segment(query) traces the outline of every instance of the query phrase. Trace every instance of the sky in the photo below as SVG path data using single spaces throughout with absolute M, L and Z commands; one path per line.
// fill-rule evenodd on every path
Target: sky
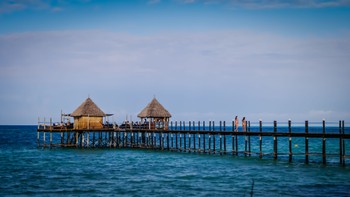
M 11 125 L 15 124 L 36 125 L 39 118 L 48 120 L 51 116 L 54 121 L 59 121 L 61 110 L 65 113 L 71 113 L 89 96 L 104 112 L 114 114 L 113 121 L 121 122 L 127 118 L 136 121 L 138 113 L 155 97 L 172 115 L 172 120 L 183 121 L 231 121 L 237 114 L 240 119 L 244 116 L 252 122 L 262 121 L 267 122 L 275 120 L 285 122 L 289 119 L 295 122 L 306 121 L 327 121 L 350 120 L 350 0 L 246 0 L 135 0 L 129 1 L 81 0 L 0 0 L 0 125 Z

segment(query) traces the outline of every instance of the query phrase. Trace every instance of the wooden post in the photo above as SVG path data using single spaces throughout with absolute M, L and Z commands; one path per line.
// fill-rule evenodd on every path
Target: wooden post
M 202 130 L 201 129 L 200 125 L 200 121 L 198 121 L 198 131 Z
M 222 131 L 222 121 L 220 121 L 219 124 L 219 130 Z
M 171 136 L 171 146 L 173 149 L 174 146 L 173 135 L 172 132 L 170 138 Z M 167 133 L 168 141 L 167 142 L 168 146 L 168 150 L 170 150 L 169 136 L 170 133 Z
M 40 133 L 41 132 L 37 131 L 37 146 L 40 147 Z
M 324 165 L 326 165 L 326 139 L 327 138 L 323 137 L 322 144 L 322 160 Z M 325 120 L 323 120 L 322 123 L 322 131 L 324 135 L 326 130 L 325 124 Z
M 199 132 L 198 135 L 198 152 L 201 152 L 200 147 L 201 149 L 201 140 L 200 136 L 201 136 Z
M 305 163 L 308 164 L 309 164 L 309 157 L 308 142 L 308 138 L 306 135 L 305 140 Z M 305 133 L 308 134 L 308 122 L 306 119 L 305 124 Z
M 193 149 L 195 153 L 196 150 L 196 134 L 193 134 Z
M 222 153 L 222 136 L 223 135 L 219 134 L 220 140 L 220 156 Z
M 53 136 L 52 131 L 51 129 L 50 132 L 50 149 L 52 146 L 52 142 L 53 138 L 52 134 Z
M 239 152 L 238 147 L 238 136 L 237 133 L 235 137 L 236 143 L 235 142 L 236 148 L 236 155 L 238 155 L 238 150 Z
M 189 140 L 188 144 L 189 142 L 188 148 L 188 152 L 191 152 L 191 135 L 192 134 L 188 133 L 188 142 Z
M 175 139 L 176 141 L 175 142 L 176 150 L 178 150 L 178 133 L 179 132 L 175 133 Z
M 153 137 L 154 137 L 153 143 L 154 143 L 153 147 L 156 148 L 157 146 L 157 135 L 154 131 L 153 133 Z M 160 137 L 160 136 L 159 135 L 159 137 Z
M 159 133 L 158 136 L 159 134 L 159 142 L 160 148 L 162 151 L 164 146 L 163 143 L 163 133 Z
M 95 147 L 95 133 L 94 131 L 92 138 L 92 147 Z
M 46 143 L 46 132 L 44 130 L 43 135 L 43 147 L 45 147 Z
M 177 130 L 177 121 L 175 121 L 175 130 Z
M 289 136 L 289 162 L 292 162 L 292 154 L 293 156 L 292 149 L 292 138 L 293 137 Z M 288 129 L 290 135 L 291 133 L 291 120 L 288 120 Z
M 209 121 L 209 131 L 211 131 L 211 121 Z
M 224 135 L 224 154 L 226 154 L 226 135 Z M 223 123 L 224 131 L 226 131 L 226 123 L 224 120 Z
M 345 159 L 346 154 L 346 150 L 345 141 L 343 137 L 343 166 L 345 166 L 345 165 L 346 157 Z M 343 119 L 342 124 L 342 133 L 344 136 L 345 132 L 345 123 Z
M 179 149 L 181 152 L 182 148 L 182 142 L 181 137 L 182 139 L 181 132 L 179 135 L 180 141 L 180 145 Z
M 61 131 L 61 146 L 63 146 L 64 142 L 64 132 Z
M 274 137 L 274 159 L 276 160 L 278 155 L 277 144 L 277 138 L 275 134 Z M 274 133 L 278 132 L 277 131 L 277 122 L 275 119 L 274 124 Z
M 85 146 L 85 140 L 86 142 L 85 137 L 85 132 L 83 131 L 81 135 L 82 137 L 80 138 L 82 138 L 81 142 L 82 140 L 81 144 L 81 148 L 84 148 Z
M 208 147 L 208 151 L 210 155 L 211 152 L 211 136 L 212 135 L 208 134 L 208 143 L 209 141 Z
M 339 153 L 340 165 L 344 164 L 343 163 L 343 140 L 341 136 L 339 139 Z M 340 119 L 339 122 L 339 133 L 342 134 L 342 127 Z
M 261 160 L 263 155 L 262 150 L 262 136 L 260 133 L 259 138 L 259 148 L 260 152 L 259 157 Z M 259 120 L 259 130 L 261 134 L 262 132 L 262 120 Z
M 251 138 L 249 134 L 248 139 L 248 153 L 250 157 L 251 155 Z M 250 126 L 250 121 L 248 121 L 248 127 L 247 131 L 250 132 L 250 128 L 251 124 Z
M 216 152 L 216 134 L 214 134 L 213 137 L 213 151 L 215 155 Z M 213 124 L 214 125 L 214 121 Z M 214 126 L 212 127 L 214 128 Z
M 206 137 L 204 132 L 203 134 L 203 151 L 205 154 L 206 150 Z M 203 128 L 205 128 L 204 125 Z
M 189 129 L 188 138 L 188 152 L 191 152 L 191 136 L 190 131 L 192 130 L 191 125 L 192 127 L 191 121 L 189 121 L 189 127 L 188 131 Z
M 79 133 L 77 132 L 75 132 L 75 143 L 77 147 L 79 144 Z
M 226 135 L 224 135 L 224 154 L 226 154 Z
M 232 156 L 234 154 L 235 150 L 235 141 L 234 143 L 235 139 L 235 138 L 233 134 L 234 130 L 234 121 L 232 121 L 232 137 L 231 135 L 232 139 Z
M 186 136 L 187 138 L 186 133 L 184 133 L 184 139 L 183 137 L 184 143 L 184 150 L 186 153 L 186 147 L 187 149 L 186 144 Z
M 245 147 L 244 152 L 244 156 L 247 156 L 247 135 L 244 136 L 245 142 Z

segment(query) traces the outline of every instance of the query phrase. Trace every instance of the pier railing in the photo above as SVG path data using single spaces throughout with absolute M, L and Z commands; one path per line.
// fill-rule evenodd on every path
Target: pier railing
M 291 162 L 295 160 L 307 163 L 311 162 L 328 163 L 339 163 L 344 166 L 350 159 L 349 155 L 345 154 L 350 150 L 350 132 L 349 127 L 345 127 L 344 121 L 326 123 L 326 120 L 319 123 L 306 121 L 302 123 L 295 124 L 290 121 L 281 124 L 274 120 L 272 123 L 254 122 L 247 121 L 246 128 L 239 127 L 236 132 L 233 122 L 228 123 L 225 121 L 216 122 L 212 121 L 207 122 L 201 121 L 175 121 L 169 123 L 168 130 L 160 129 L 149 129 L 141 127 L 127 127 L 121 128 L 117 126 L 98 129 L 76 129 L 65 127 L 46 126 L 43 124 L 37 128 L 37 143 L 39 147 L 67 147 L 90 148 L 133 148 L 154 149 L 171 151 L 227 155 L 251 157 L 254 156 L 260 158 L 285 159 Z M 45 138 L 48 133 L 49 141 Z

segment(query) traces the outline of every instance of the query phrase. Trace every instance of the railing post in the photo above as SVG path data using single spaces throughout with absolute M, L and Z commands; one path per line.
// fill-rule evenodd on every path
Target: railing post
M 277 142 L 277 137 L 278 136 L 274 135 L 274 159 L 276 160 L 278 155 Z M 276 135 L 277 129 L 277 122 L 275 119 L 274 124 L 274 132 Z
M 248 136 L 248 151 L 250 157 L 251 155 L 251 138 L 249 134 Z M 251 124 L 250 126 L 250 121 L 248 121 L 248 127 L 247 131 L 250 132 L 250 128 Z
M 292 149 L 292 144 L 291 129 L 291 121 L 289 118 L 288 123 L 288 131 L 290 135 L 289 138 L 289 162 L 292 162 L 292 154 L 293 156 Z
M 344 164 L 343 163 L 343 140 L 341 136 L 340 136 L 339 141 L 339 153 L 340 165 Z M 342 129 L 341 120 L 339 120 L 339 134 L 341 135 L 342 133 Z
M 343 166 L 345 166 L 345 165 L 346 157 L 345 159 L 346 154 L 346 150 L 345 141 L 343 137 Z M 345 132 L 345 122 L 343 119 L 342 124 L 342 133 L 344 136 Z
M 259 155 L 260 159 L 261 159 L 263 155 L 262 150 L 262 136 L 260 133 L 259 138 L 259 146 L 260 154 Z M 262 121 L 260 118 L 259 123 L 259 130 L 261 134 L 262 132 Z
M 322 159 L 324 166 L 326 163 L 326 139 L 327 138 L 323 137 L 322 144 Z M 325 125 L 325 121 L 323 118 L 322 125 L 322 133 L 325 134 L 326 129 Z
M 231 135 L 232 141 L 232 156 L 234 154 L 235 150 L 235 141 L 234 143 L 235 139 L 233 132 L 234 134 L 234 119 L 232 122 L 232 137 Z
M 308 129 L 309 125 L 307 119 L 305 122 L 305 131 L 306 135 L 305 140 L 305 163 L 308 164 L 309 164 L 309 151 L 308 147 L 309 149 L 308 144 L 308 134 L 307 136 L 308 132 Z

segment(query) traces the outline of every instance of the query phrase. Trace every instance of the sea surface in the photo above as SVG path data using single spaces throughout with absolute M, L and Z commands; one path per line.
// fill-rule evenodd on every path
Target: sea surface
M 156 150 L 126 149 L 111 149 L 37 148 L 36 139 L 36 126 L 0 126 L 0 196 L 168 196 L 304 196 L 350 196 L 350 163 L 347 159 L 347 167 L 339 166 L 338 158 L 328 158 L 326 167 L 320 163 L 320 159 L 316 158 L 309 164 L 304 164 L 301 159 L 296 158 L 291 164 L 283 157 L 276 161 L 269 157 L 263 158 L 226 155 L 210 155 L 194 153 L 172 152 Z M 330 141 L 327 145 L 332 146 Z

